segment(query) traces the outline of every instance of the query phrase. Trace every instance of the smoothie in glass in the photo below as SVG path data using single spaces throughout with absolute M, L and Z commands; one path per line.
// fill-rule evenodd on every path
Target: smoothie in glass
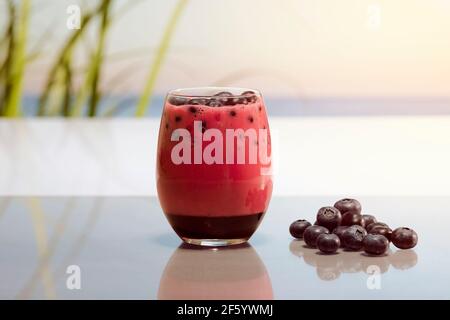
M 196 88 L 175 90 L 169 93 L 166 100 L 160 126 L 157 157 L 157 188 L 160 202 L 169 222 L 177 234 L 188 243 L 204 245 L 225 245 L 245 242 L 254 233 L 267 209 L 272 191 L 271 158 L 271 143 L 266 110 L 261 95 L 255 90 L 232 88 Z

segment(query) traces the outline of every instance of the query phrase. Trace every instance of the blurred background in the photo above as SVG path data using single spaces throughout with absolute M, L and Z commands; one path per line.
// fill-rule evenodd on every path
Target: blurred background
M 0 116 L 159 116 L 164 94 L 172 88 L 212 85 L 237 86 L 257 88 L 264 93 L 271 115 L 445 114 L 450 112 L 450 0 L 345 0 L 341 1 L 313 0 L 292 0 L 277 2 L 266 0 L 179 0 L 161 1 L 139 0 L 128 1 L 106 0 L 91 1 L 61 0 L 0 0 Z M 79 12 L 81 18 L 78 30 L 75 18 Z
M 259 89 L 263 94 L 267 106 L 273 139 L 276 195 L 450 195 L 450 37 L 450 0 L 290 0 L 280 1 L 258 0 L 83 0 L 0 0 L 0 161 L 0 195 L 155 195 L 155 154 L 160 116 L 166 91 L 176 88 L 200 86 L 237 86 Z

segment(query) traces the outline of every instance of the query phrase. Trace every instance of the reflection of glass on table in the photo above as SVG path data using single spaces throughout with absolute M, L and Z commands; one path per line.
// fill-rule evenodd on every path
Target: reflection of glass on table
M 158 294 L 158 299 L 234 299 L 248 299 L 252 300 L 267 299 L 273 299 L 273 292 L 270 278 L 262 261 L 253 247 L 247 244 L 236 247 L 222 248 L 200 248 L 183 244 L 174 252 L 166 266 L 161 278 Z

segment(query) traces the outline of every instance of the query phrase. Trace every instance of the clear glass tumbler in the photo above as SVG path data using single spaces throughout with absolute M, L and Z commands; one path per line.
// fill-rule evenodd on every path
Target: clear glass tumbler
M 272 179 L 271 140 L 266 110 L 261 94 L 255 90 L 238 88 L 205 87 L 201 88 L 180 89 L 169 92 L 166 98 L 160 125 L 157 155 L 157 189 L 161 206 L 170 224 L 181 239 L 190 244 L 210 246 L 222 246 L 242 243 L 248 240 L 258 227 L 268 207 L 273 187 Z

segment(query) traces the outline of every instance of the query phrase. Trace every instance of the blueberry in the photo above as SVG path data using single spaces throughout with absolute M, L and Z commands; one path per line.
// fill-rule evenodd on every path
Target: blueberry
M 375 227 L 382 226 L 382 227 L 386 227 L 390 228 L 389 227 L 386 223 L 380 222 L 376 222 L 365 226 L 366 230 L 370 233 L 371 229 Z
M 360 214 L 352 212 L 348 212 L 344 214 L 343 215 L 341 224 L 345 226 L 360 225 L 362 226 L 362 217 Z
M 363 240 L 367 233 L 366 231 L 362 226 L 356 225 L 347 228 L 343 233 L 342 237 L 343 241 L 343 245 L 346 249 L 355 251 L 360 250 L 363 246 Z
M 337 235 L 339 237 L 341 244 L 342 246 L 343 244 L 343 238 L 342 238 L 344 231 L 349 227 L 347 226 L 339 226 L 335 228 L 332 233 Z
M 299 239 L 303 238 L 304 231 L 310 226 L 311 226 L 311 223 L 305 220 L 302 219 L 294 221 L 290 226 L 289 229 L 290 234 L 295 238 Z
M 350 212 L 360 214 L 361 212 L 361 205 L 358 200 L 346 198 L 338 201 L 334 204 L 334 207 L 338 209 L 341 213 L 343 215 L 348 212 Z
M 307 246 L 315 248 L 317 239 L 320 234 L 327 234 L 330 232 L 324 227 L 320 226 L 316 226 L 312 225 L 314 226 L 309 226 L 304 232 L 303 234 L 303 238 Z
M 364 227 L 377 222 L 377 219 L 372 215 L 367 214 L 363 214 L 362 217 L 362 226 L 364 226 Z
M 339 210 L 333 207 L 323 207 L 318 210 L 317 217 L 316 217 L 318 225 L 323 226 L 329 230 L 329 231 L 333 231 L 335 228 L 341 224 L 342 218 L 341 214 Z
M 188 101 L 189 100 L 183 97 L 174 96 L 170 96 L 168 102 L 173 105 L 178 106 L 182 105 L 187 104 Z
M 392 233 L 391 239 L 393 243 L 397 248 L 404 249 L 409 249 L 415 247 L 418 241 L 418 237 L 417 233 L 413 230 L 409 228 L 403 227 L 394 230 Z
M 209 100 L 207 104 L 210 107 L 221 107 L 222 105 L 221 101 L 218 99 L 213 98 L 209 99 Z
M 340 246 L 340 241 L 339 237 L 335 234 L 320 234 L 317 238 L 316 245 L 318 249 L 322 252 L 327 254 L 331 254 L 336 252 Z
M 381 255 L 383 254 L 388 250 L 389 246 L 389 241 L 385 236 L 378 234 L 369 234 L 364 238 L 363 243 L 364 250 L 367 254 L 372 255 Z
M 207 100 L 202 98 L 192 98 L 194 99 L 190 99 L 188 102 L 189 105 L 207 105 Z
M 218 97 L 220 98 L 216 99 L 221 102 L 222 105 L 226 105 L 231 106 L 236 104 L 237 102 L 238 104 L 238 99 L 234 97 L 232 93 L 228 92 L 220 92 L 218 93 L 213 96 Z
M 232 110 L 231 109 L 230 114 L 233 118 L 234 117 L 236 116 L 236 111 Z
M 256 95 L 254 91 L 246 91 L 244 92 L 240 95 L 245 97 L 247 102 L 249 103 L 253 103 L 257 101 L 257 99 Z
M 251 124 L 252 122 L 253 124 L 254 120 L 253 116 L 249 116 L 248 119 Z
M 388 227 L 384 226 L 376 226 L 372 228 L 371 229 L 368 233 L 371 234 L 384 235 L 390 242 L 392 234 L 392 230 Z
M 248 101 L 246 97 L 240 97 L 239 99 L 238 97 L 236 103 L 239 104 L 247 105 L 248 103 Z

